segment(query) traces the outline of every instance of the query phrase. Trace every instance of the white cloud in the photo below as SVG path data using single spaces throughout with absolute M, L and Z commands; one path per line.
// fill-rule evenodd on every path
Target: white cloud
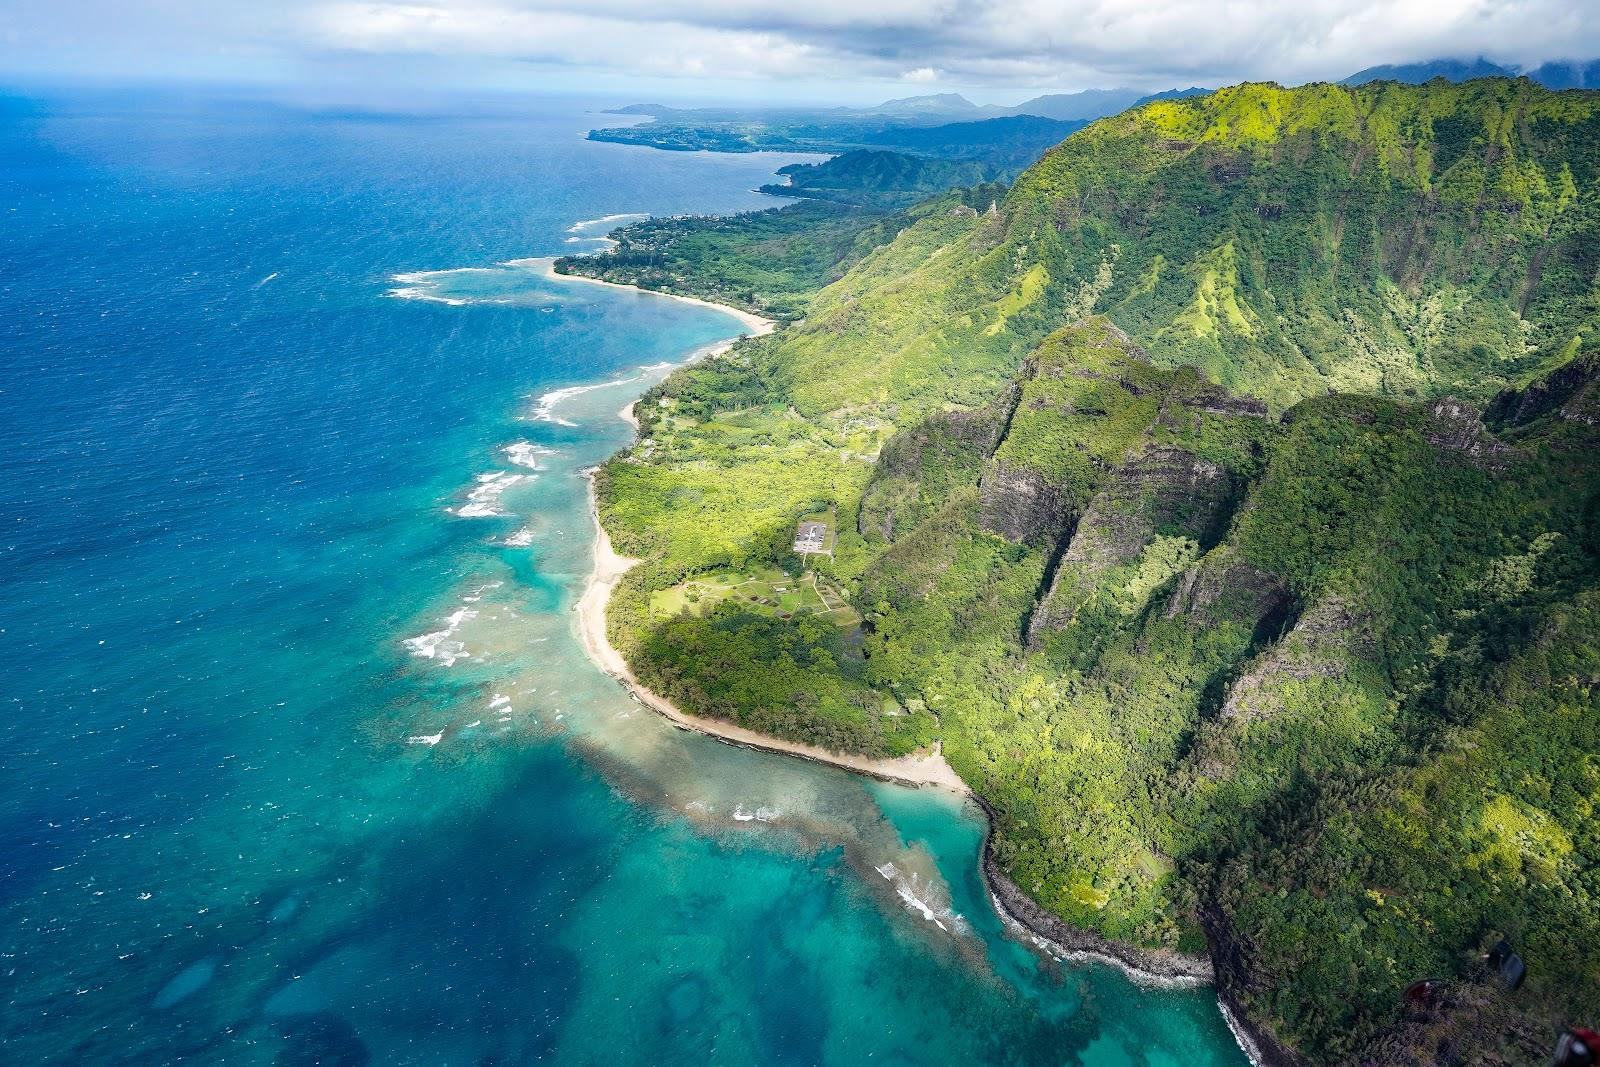
M 374 50 L 479 53 L 665 74 L 711 71 L 747 77 L 841 76 L 925 82 L 1130 84 L 1154 86 L 1189 80 L 1224 82 L 1252 77 L 1290 81 L 1339 76 L 1376 63 L 1483 54 L 1504 62 L 1523 63 L 1600 55 L 1600 6 L 1570 0 L 1277 0 L 1062 0 L 815 0 L 798 4 L 788 0 L 664 0 L 645 9 L 630 0 L 442 0 L 437 3 L 339 3 L 313 8 L 307 21 L 314 40 L 326 45 Z
M 53 3 L 0 5 L 0 64 L 51 51 L 83 61 L 120 52 L 156 66 L 198 54 L 247 53 L 310 66 L 340 55 L 450 58 L 460 66 L 478 60 L 681 79 L 763 79 L 773 84 L 912 81 L 918 84 L 1069 88 L 1121 85 L 1150 88 L 1268 78 L 1290 83 L 1339 76 L 1379 63 L 1479 55 L 1514 65 L 1600 56 L 1600 4 L 1592 0 L 868 0 L 659 0 L 646 6 L 634 0 L 278 0 L 63 0 Z

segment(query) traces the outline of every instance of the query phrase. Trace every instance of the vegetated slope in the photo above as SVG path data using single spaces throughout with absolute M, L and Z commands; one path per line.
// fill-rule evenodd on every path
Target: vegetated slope
M 994 169 L 977 163 L 933 161 L 887 152 L 851 152 L 819 164 L 798 164 L 782 169 L 795 186 L 763 185 L 762 192 L 806 198 L 786 206 L 729 216 L 654 218 L 620 227 L 609 236 L 614 246 L 603 253 L 561 257 L 555 263 L 556 271 L 724 302 L 780 320 L 795 320 L 804 314 L 815 294 L 931 208 L 917 203 L 956 184 L 967 186 L 962 194 L 989 204 L 1004 195 L 1005 185 L 980 183 Z
M 962 161 L 932 160 L 896 152 L 876 150 L 854 150 L 815 164 L 792 164 L 779 169 L 788 184 L 764 184 L 760 191 L 776 195 L 787 195 L 890 210 L 907 208 L 915 203 L 957 187 L 977 185 L 997 178 L 1003 168 L 970 160 Z
M 839 153 L 859 149 L 892 148 L 922 157 L 953 160 L 979 160 L 1017 170 L 1037 159 L 1045 150 L 1084 125 L 1084 120 L 1061 120 L 1026 114 L 981 118 L 983 111 L 910 111 L 891 113 L 840 111 L 809 113 L 780 112 L 732 114 L 713 111 L 672 111 L 663 109 L 655 121 L 636 126 L 590 130 L 590 140 L 641 145 L 667 150 L 740 152 L 771 151 Z M 972 121 L 952 121 L 969 116 Z
M 820 200 L 810 200 L 782 207 L 730 216 L 653 218 L 622 227 L 610 234 L 615 246 L 601 254 L 560 257 L 554 265 L 558 272 L 714 300 L 781 320 L 800 318 L 815 292 L 837 278 L 877 244 L 892 236 L 888 212 Z
M 803 323 L 669 380 L 641 403 L 642 441 L 601 478 L 601 512 L 623 550 L 647 559 L 618 589 L 612 635 L 644 678 L 700 709 L 788 736 L 871 752 L 901 752 L 938 738 L 956 769 L 996 810 L 995 858 L 1022 889 L 1065 920 L 1118 942 L 1212 953 L 1223 989 L 1280 1057 L 1430 1063 L 1444 1046 L 1468 1062 L 1518 1062 L 1545 1054 L 1554 1025 L 1600 1016 L 1600 841 L 1592 814 L 1600 788 L 1595 625 L 1600 595 L 1600 358 L 1593 338 L 1599 138 L 1594 97 L 1494 81 L 1463 86 L 1243 87 L 1207 99 L 1158 103 L 1086 129 L 1027 173 L 993 211 L 970 195 L 923 206 L 916 221 L 811 300 Z M 656 594 L 714 568 L 802 568 L 788 548 L 797 517 L 828 513 L 840 534 L 832 557 L 809 561 L 855 615 L 787 621 L 733 599 L 686 612 Z M 1513 994 L 1487 975 L 1480 956 L 1503 936 L 1528 960 L 1529 980 Z M 1428 976 L 1447 979 L 1443 992 L 1404 1006 L 1404 988 Z
M 941 384 L 966 366 L 1007 374 L 1050 329 L 1091 309 L 1106 313 L 1161 365 L 1193 365 L 1219 384 L 1265 398 L 1279 411 L 1305 396 L 1335 391 L 1424 396 L 1452 390 L 1478 399 L 1570 350 L 1573 337 L 1597 315 L 1592 283 L 1600 248 L 1600 119 L 1596 94 L 1551 92 L 1525 82 L 1479 81 L 1464 85 L 1240 86 L 1205 97 L 1160 101 L 1094 124 L 1069 139 L 1019 178 L 997 216 L 927 223 L 868 261 L 815 304 L 807 330 L 789 339 L 818 382 L 801 396 L 822 411 L 847 401 L 861 372 L 895 395 L 894 376 Z

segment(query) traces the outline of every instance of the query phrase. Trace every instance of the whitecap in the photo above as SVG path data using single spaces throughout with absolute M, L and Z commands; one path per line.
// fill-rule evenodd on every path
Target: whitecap
M 539 461 L 541 457 L 557 455 L 558 451 L 524 440 L 519 440 L 503 447 L 502 451 L 510 462 L 518 466 L 534 470 L 545 469 Z
M 501 587 L 504 583 L 500 581 L 491 581 L 473 589 L 462 597 L 462 603 L 476 603 L 481 601 L 485 593 Z
M 477 612 L 463 607 L 448 617 L 445 629 L 405 639 L 403 643 L 414 656 L 436 660 L 446 667 L 453 665 L 458 659 L 469 658 L 463 643 L 453 639 L 455 634 L 462 624 L 476 617 Z
M 781 815 L 780 809 L 762 806 L 756 808 L 754 812 L 746 810 L 742 804 L 737 804 L 731 816 L 736 820 L 741 822 L 756 821 L 767 823 L 772 822 Z
M 407 738 L 407 744 L 434 746 L 440 743 L 443 737 L 443 731 L 429 735 L 412 735 Z
M 441 296 L 429 288 L 423 287 L 396 287 L 388 290 L 386 295 L 393 298 L 415 300 L 440 303 L 450 306 L 467 306 L 468 300 Z
M 476 475 L 474 487 L 467 492 L 467 502 L 452 510 L 457 517 L 476 518 L 504 516 L 505 512 L 499 506 L 500 496 L 508 489 L 515 485 L 533 479 L 535 475 L 503 471 L 498 471 Z
M 507 536 L 502 542 L 503 546 L 521 548 L 531 546 L 535 538 L 534 531 L 528 527 L 524 527 Z
M 448 295 L 440 291 L 440 279 L 459 274 L 494 274 L 499 272 L 494 268 L 466 267 L 447 269 L 399 273 L 391 276 L 390 280 L 397 284 L 385 294 L 393 298 L 442 303 L 451 306 L 465 306 L 475 301 L 464 297 Z M 488 302 L 507 302 L 503 300 L 492 300 Z
M 638 378 L 616 378 L 608 381 L 577 386 L 570 386 L 542 394 L 537 400 L 530 418 L 535 421 L 551 422 L 568 427 L 576 427 L 576 423 L 554 416 L 554 407 L 570 397 L 597 390 L 610 388 L 635 382 Z
M 648 213 L 639 212 L 611 214 L 588 220 L 580 220 L 568 228 L 567 232 L 576 234 L 588 229 L 611 225 L 628 219 L 646 219 L 650 217 Z

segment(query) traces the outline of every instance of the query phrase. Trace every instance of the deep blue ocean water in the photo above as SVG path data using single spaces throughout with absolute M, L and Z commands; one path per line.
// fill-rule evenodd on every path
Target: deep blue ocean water
M 549 280 L 518 260 L 586 248 L 624 213 L 734 212 L 775 203 L 751 190 L 793 157 L 664 153 L 582 140 L 596 119 L 579 100 L 504 101 L 411 117 L 313 111 L 250 100 L 87 93 L 0 100 L 0 630 L 8 661 L 0 685 L 0 1063 L 1230 1064 L 1242 1062 L 1208 992 L 1143 990 L 1108 968 L 1049 962 L 1004 932 L 975 870 L 983 824 L 957 801 L 682 734 L 640 708 L 584 658 L 571 626 L 592 543 L 581 471 L 627 441 L 617 410 L 672 364 L 739 328 L 727 315 L 659 298 Z

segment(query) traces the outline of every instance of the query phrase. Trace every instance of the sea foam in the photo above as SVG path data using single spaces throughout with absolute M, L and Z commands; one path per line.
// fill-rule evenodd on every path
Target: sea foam
M 467 492 L 466 503 L 452 510 L 453 514 L 465 518 L 499 517 L 507 514 L 500 507 L 500 498 L 504 492 L 513 486 L 533 479 L 535 475 L 504 471 L 497 471 L 476 475 L 474 487 Z
M 558 454 L 556 450 L 537 445 L 527 441 L 517 441 L 503 447 L 502 451 L 512 464 L 534 470 L 544 470 L 539 458 Z
M 576 427 L 576 423 L 559 417 L 554 414 L 555 407 L 568 398 L 596 390 L 609 388 L 632 383 L 638 378 L 618 378 L 603 382 L 577 386 L 570 386 L 542 394 L 537 400 L 530 417 L 534 421 L 548 422 L 568 427 Z
M 436 660 L 446 667 L 453 665 L 458 659 L 469 658 L 463 642 L 453 639 L 456 633 L 464 623 L 477 617 L 477 611 L 467 608 L 461 608 L 448 617 L 444 629 L 406 639 L 403 643 L 414 656 Z
M 581 220 L 568 227 L 567 233 L 578 234 L 586 230 L 604 226 L 610 226 L 626 220 L 641 220 L 650 218 L 649 213 L 637 212 L 631 213 L 621 213 L 605 215 L 595 219 Z

